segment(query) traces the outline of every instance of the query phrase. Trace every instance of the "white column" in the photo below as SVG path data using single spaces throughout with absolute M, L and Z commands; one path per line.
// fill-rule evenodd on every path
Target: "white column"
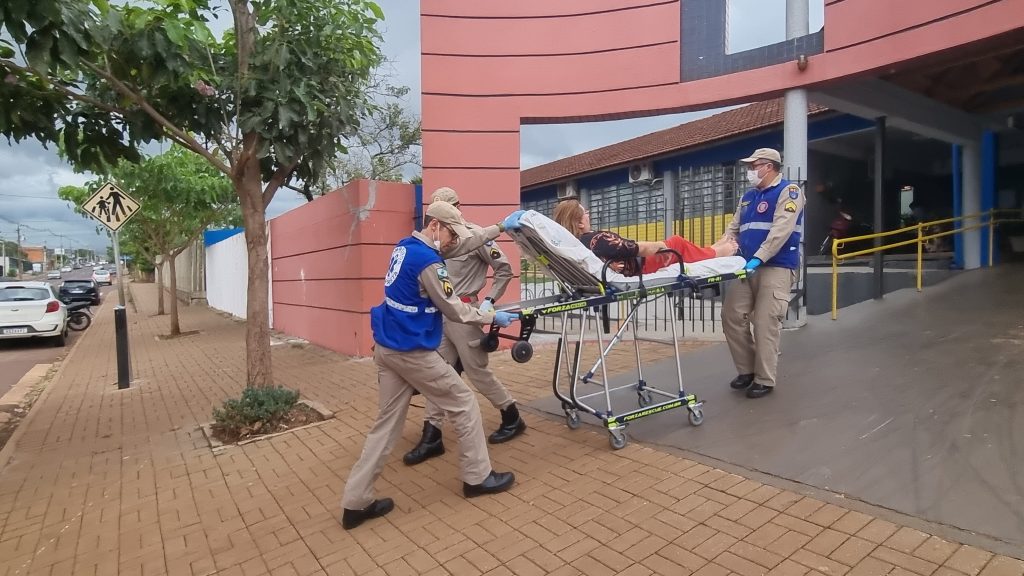
M 982 161 L 981 146 L 979 142 L 973 142 L 962 146 L 962 185 L 963 201 L 962 206 L 963 216 L 975 214 L 981 211 L 982 182 Z M 963 247 L 964 269 L 970 269 L 981 267 L 981 233 L 979 229 L 963 232 Z M 964 226 L 971 226 L 980 223 L 977 219 L 963 221 Z
M 807 94 L 806 90 L 791 90 L 785 93 L 784 153 L 785 174 L 789 179 L 807 181 L 807 113 L 808 109 Z M 786 39 L 792 39 L 807 35 L 809 31 L 809 0 L 786 0 Z
M 784 162 L 784 174 L 789 180 L 807 182 L 807 119 L 808 111 L 807 92 L 803 90 L 791 90 L 785 93 L 784 140 L 783 158 Z M 809 0 L 786 0 L 786 39 L 796 38 L 809 34 Z M 806 324 L 806 309 L 803 305 L 803 298 L 799 297 L 791 303 L 784 325 L 787 328 L 797 328 Z M 801 267 L 799 271 L 797 289 L 803 291 L 805 249 L 803 240 L 800 247 Z
M 663 184 L 664 208 L 663 220 L 664 224 L 664 235 L 666 238 L 676 233 L 674 228 L 676 209 L 676 172 L 672 170 L 668 170 L 663 173 L 662 186 Z

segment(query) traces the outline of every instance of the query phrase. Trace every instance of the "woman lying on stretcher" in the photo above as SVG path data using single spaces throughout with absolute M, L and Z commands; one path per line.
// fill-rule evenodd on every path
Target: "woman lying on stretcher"
M 642 273 L 649 274 L 678 262 L 677 256 L 672 253 L 657 253 L 667 248 L 679 253 L 685 262 L 690 263 L 717 257 L 731 256 L 737 253 L 739 245 L 732 239 L 723 239 L 708 247 L 701 247 L 678 235 L 674 235 L 661 242 L 637 241 L 627 239 L 613 232 L 591 230 L 589 213 L 578 200 L 565 200 L 558 204 L 554 212 L 553 219 L 559 224 L 571 232 L 600 259 L 607 262 L 615 261 L 608 267 L 625 276 L 636 276 Z M 645 261 L 641 269 L 638 257 L 644 257 Z

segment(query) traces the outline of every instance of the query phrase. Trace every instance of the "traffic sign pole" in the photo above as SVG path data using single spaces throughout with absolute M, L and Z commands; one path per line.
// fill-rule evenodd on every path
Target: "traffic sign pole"
M 117 385 L 119 390 L 129 388 L 131 380 L 131 371 L 130 350 L 128 334 L 127 313 L 125 305 L 123 271 L 120 264 L 121 260 L 119 240 L 119 232 L 112 232 L 114 247 L 114 252 L 118 283 L 119 304 L 115 309 L 115 333 L 117 360 Z
M 141 206 L 138 202 L 112 183 L 108 182 L 99 188 L 82 206 L 83 210 L 109 229 L 113 241 L 114 249 L 115 268 L 117 279 L 119 304 L 115 308 L 115 333 L 117 360 L 117 389 L 128 389 L 131 382 L 131 366 L 124 284 L 119 237 L 119 229 L 137 213 Z
M 115 266 L 115 270 L 117 274 L 118 285 L 119 306 L 124 307 L 125 305 L 125 298 L 123 278 L 121 267 L 121 257 L 119 241 L 119 232 L 115 231 L 112 234 L 114 250 Z

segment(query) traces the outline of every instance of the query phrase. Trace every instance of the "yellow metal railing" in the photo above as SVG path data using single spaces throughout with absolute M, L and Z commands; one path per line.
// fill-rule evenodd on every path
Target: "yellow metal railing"
M 840 261 L 913 244 L 917 244 L 916 275 L 916 283 L 917 291 L 922 291 L 923 261 L 923 249 L 926 241 L 988 227 L 988 266 L 993 265 L 995 227 L 999 224 L 1024 221 L 1019 218 L 999 218 L 997 214 L 1009 212 L 1020 214 L 1019 210 L 996 209 L 989 211 L 952 218 L 920 223 L 915 225 L 894 230 L 871 234 L 834 240 L 831 247 L 832 263 L 832 319 L 836 320 L 838 316 L 838 266 Z M 840 254 L 839 250 L 849 243 L 885 238 L 912 232 L 916 233 L 916 238 Z M 963 223 L 977 219 L 977 223 L 926 235 L 923 231 L 930 227 L 948 224 Z

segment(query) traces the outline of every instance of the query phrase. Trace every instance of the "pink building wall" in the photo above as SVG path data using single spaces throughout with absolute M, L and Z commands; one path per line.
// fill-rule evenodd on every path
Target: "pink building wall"
M 1024 0 L 825 0 L 825 52 L 811 56 L 808 67 L 801 72 L 794 62 L 681 83 L 680 0 L 520 0 L 516 2 L 482 2 L 474 0 L 421 0 L 422 104 L 425 191 L 447 184 L 460 192 L 464 212 L 471 219 L 491 222 L 519 205 L 520 124 L 591 121 L 679 112 L 763 100 L 793 87 L 810 87 L 912 63 L 915 59 L 1024 27 Z
M 382 300 L 383 280 L 394 244 L 413 231 L 414 205 L 414 187 L 408 184 L 360 180 L 350 184 L 270 221 L 274 319 L 275 329 L 338 352 L 355 356 L 369 355 L 372 340 L 368 311 Z
M 369 356 L 373 342 L 368 311 L 383 300 L 383 281 L 394 245 L 414 230 L 415 187 L 410 184 L 359 180 L 282 215 L 270 221 L 272 298 L 274 329 L 335 351 L 354 356 Z M 516 280 L 509 287 L 503 301 L 513 302 L 518 299 L 519 286 Z M 429 203 L 429 192 L 424 190 L 425 202 Z

